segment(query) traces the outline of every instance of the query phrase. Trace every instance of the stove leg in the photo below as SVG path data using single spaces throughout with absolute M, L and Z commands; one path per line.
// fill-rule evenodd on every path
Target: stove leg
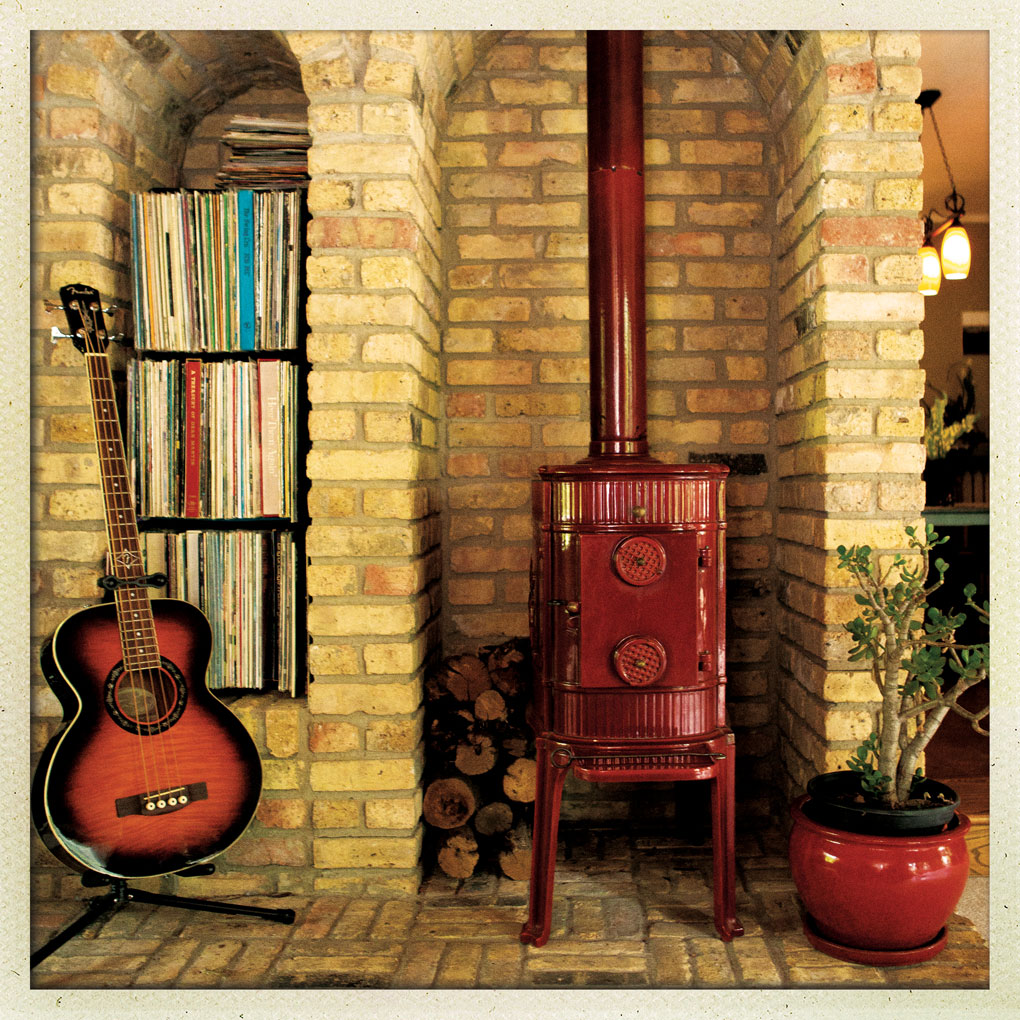
M 551 759 L 554 744 L 545 738 L 538 738 L 535 806 L 528 919 L 520 934 L 520 942 L 541 947 L 547 942 L 550 932 L 559 817 L 562 790 L 568 768 L 555 766 Z
M 731 941 L 734 937 L 743 935 L 744 929 L 736 917 L 735 892 L 734 747 L 734 740 L 730 734 L 725 748 L 726 758 L 721 762 L 716 776 L 711 780 L 713 836 L 713 864 L 714 868 L 713 897 L 716 930 L 723 941 Z

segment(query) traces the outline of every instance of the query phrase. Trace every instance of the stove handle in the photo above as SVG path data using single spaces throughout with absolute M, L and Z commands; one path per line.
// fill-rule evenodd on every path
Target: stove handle
M 576 627 L 577 619 L 581 610 L 581 605 L 578 601 L 555 599 L 547 600 L 547 606 L 557 607 L 561 606 L 568 618 L 568 622 Z
M 550 599 L 545 603 L 549 606 L 564 606 L 565 612 L 571 615 L 577 615 L 580 611 L 580 602 L 557 599 Z

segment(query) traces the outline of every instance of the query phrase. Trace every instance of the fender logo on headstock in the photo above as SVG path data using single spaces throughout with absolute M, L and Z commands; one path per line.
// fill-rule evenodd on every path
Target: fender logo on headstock
M 61 302 L 66 316 L 71 337 L 75 347 L 84 354 L 104 354 L 109 339 L 106 329 L 98 291 L 94 288 L 83 284 L 70 284 L 60 288 Z

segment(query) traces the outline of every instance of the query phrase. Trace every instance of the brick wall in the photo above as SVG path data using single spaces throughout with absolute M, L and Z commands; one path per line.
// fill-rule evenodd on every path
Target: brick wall
M 582 33 L 43 33 L 34 36 L 33 285 L 33 638 L 37 645 L 68 612 L 91 601 L 105 543 L 84 378 L 77 351 L 50 344 L 42 301 L 71 279 L 92 283 L 112 299 L 128 300 L 127 192 L 202 180 L 216 123 L 233 106 L 306 103 L 312 137 L 308 277 L 310 690 L 298 703 L 250 694 L 234 705 L 264 752 L 266 791 L 254 828 L 223 857 L 219 875 L 182 882 L 192 889 L 414 892 L 420 871 L 421 676 L 440 652 L 526 632 L 529 479 L 537 463 L 576 460 L 587 447 L 585 74 Z M 731 462 L 729 672 L 745 813 L 774 808 L 777 783 L 793 791 L 812 769 L 838 762 L 869 719 L 868 689 L 846 665 L 839 622 L 849 594 L 834 569 L 834 545 L 857 538 L 888 549 L 920 507 L 920 303 L 915 284 L 920 162 L 916 33 L 671 33 L 646 37 L 646 150 L 650 440 L 664 461 L 725 457 Z M 56 724 L 57 702 L 33 675 L 33 746 L 40 748 Z M 60 881 L 77 888 L 40 850 L 37 889 Z
M 338 869 L 393 868 L 390 883 L 414 892 L 420 843 L 421 675 L 436 649 L 438 506 L 435 490 L 438 400 L 438 200 L 435 187 L 434 124 L 418 62 L 423 38 L 410 34 L 371 33 L 357 52 L 337 50 L 331 36 L 312 33 L 294 40 L 301 58 L 313 145 L 310 155 L 308 284 L 310 435 L 309 624 L 312 682 L 308 699 L 315 739 L 311 779 L 316 812 L 315 865 L 324 871 L 316 886 L 331 889 L 344 882 Z
M 921 397 L 925 380 L 921 371 L 923 298 L 917 293 L 921 198 L 920 109 L 914 101 L 921 87 L 917 33 L 830 32 L 810 36 L 791 64 L 790 74 L 773 99 L 773 122 L 780 144 L 778 284 L 781 289 L 778 330 L 777 463 L 779 478 L 778 566 L 780 574 L 779 721 L 787 788 L 799 789 L 814 772 L 844 766 L 847 750 L 873 729 L 874 709 L 870 672 L 847 668 L 848 639 L 840 624 L 855 613 L 852 594 L 836 568 L 836 546 L 861 541 L 886 552 L 904 548 L 903 522 L 914 522 L 924 505 Z

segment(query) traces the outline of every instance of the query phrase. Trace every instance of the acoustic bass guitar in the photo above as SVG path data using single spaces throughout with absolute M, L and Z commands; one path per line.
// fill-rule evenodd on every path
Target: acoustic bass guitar
M 145 573 L 106 346 L 109 340 L 97 290 L 77 283 L 59 290 L 71 335 L 87 364 L 103 494 L 105 520 L 113 573 L 99 582 L 113 592 L 113 600 L 76 611 L 58 627 L 42 652 L 43 673 L 63 708 L 64 720 L 42 755 L 32 786 L 32 814 L 41 838 L 55 856 L 70 867 L 122 879 L 168 874 L 204 863 L 229 847 L 243 832 L 255 812 L 261 790 L 261 763 L 255 744 L 236 716 L 208 690 L 205 679 L 211 645 L 211 628 L 204 614 L 191 603 L 171 598 L 150 599 L 149 588 L 163 579 Z

